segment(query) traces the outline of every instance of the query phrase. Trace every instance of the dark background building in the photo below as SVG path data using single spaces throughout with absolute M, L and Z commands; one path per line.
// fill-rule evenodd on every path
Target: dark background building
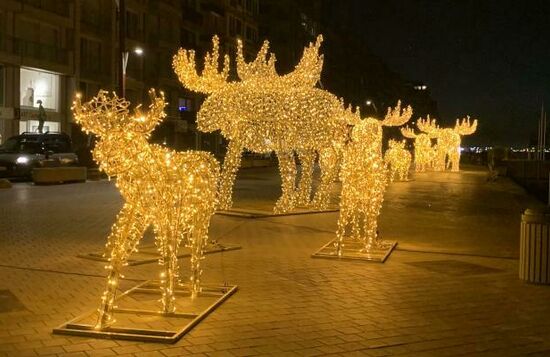
M 179 47 L 197 50 L 197 58 L 202 59 L 206 50 L 210 48 L 212 35 L 220 36 L 222 50 L 234 60 L 237 37 L 245 42 L 245 55 L 252 59 L 264 38 L 270 39 L 272 51 L 277 55 L 277 67 L 281 74 L 291 71 L 301 57 L 304 46 L 322 32 L 325 40 L 321 50 L 325 57 L 321 86 L 355 106 L 361 106 L 363 115 L 382 115 L 386 108 L 400 99 L 413 106 L 417 115 L 437 114 L 437 106 L 425 85 L 406 80 L 388 68 L 381 59 L 374 55 L 346 19 L 352 8 L 346 7 L 347 2 L 291 0 L 123 0 L 3 0 L 0 4 L 0 134 L 4 139 L 19 132 L 36 130 L 37 100 L 42 99 L 48 115 L 46 126 L 50 131 L 65 131 L 72 135 L 77 148 L 87 153 L 89 141 L 72 122 L 70 107 L 75 92 L 80 91 L 86 100 L 102 89 L 119 91 L 122 52 L 128 53 L 125 93 L 132 104 L 147 101 L 147 90 L 153 87 L 164 91 L 168 102 L 167 119 L 154 131 L 153 140 L 180 150 L 193 148 L 211 151 L 220 156 L 225 153 L 225 142 L 219 134 L 198 133 L 195 126 L 196 113 L 204 97 L 185 90 L 177 80 L 171 66 L 172 57 Z M 119 6 L 124 8 L 124 49 L 119 44 Z

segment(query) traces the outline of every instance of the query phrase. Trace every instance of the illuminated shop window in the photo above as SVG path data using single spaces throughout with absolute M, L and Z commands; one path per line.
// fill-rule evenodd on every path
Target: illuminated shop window
M 34 70 L 22 68 L 20 70 L 20 103 L 21 107 L 33 107 L 37 108 L 39 106 L 38 101 L 41 100 L 42 104 L 45 109 L 58 110 L 59 90 L 59 75 Z

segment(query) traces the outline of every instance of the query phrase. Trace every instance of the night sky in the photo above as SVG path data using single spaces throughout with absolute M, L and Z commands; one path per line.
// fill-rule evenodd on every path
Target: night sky
M 426 1 L 398 0 L 370 1 L 351 0 L 356 11 L 352 23 L 355 32 L 363 36 L 370 49 L 387 63 L 390 68 L 410 80 L 422 81 L 429 86 L 432 97 L 438 101 L 441 122 L 451 124 L 457 118 L 469 114 L 479 119 L 480 125 L 475 136 L 466 140 L 466 144 L 512 145 L 525 145 L 536 136 L 536 128 L 542 102 L 544 97 L 546 107 L 550 107 L 550 1 L 544 0 L 539 1 L 439 0 Z

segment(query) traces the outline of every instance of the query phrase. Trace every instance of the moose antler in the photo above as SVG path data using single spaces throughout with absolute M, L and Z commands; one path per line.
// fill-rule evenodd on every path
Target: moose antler
M 87 102 L 83 104 L 81 102 L 81 97 L 78 93 L 71 109 L 73 110 L 75 121 L 82 126 L 83 130 L 87 133 L 91 132 L 101 136 L 116 128 L 120 129 L 124 128 L 130 131 L 135 131 L 140 132 L 148 136 L 155 126 L 165 117 L 164 108 L 166 104 L 164 100 L 164 95 L 161 91 L 159 97 L 152 88 L 149 92 L 151 100 L 151 104 L 147 113 L 142 113 L 140 106 L 136 107 L 134 114 L 130 116 L 128 108 L 130 103 L 123 98 L 118 97 L 114 91 L 110 97 L 108 92 L 104 90 L 100 90 L 97 95 Z
M 130 103 L 123 98 L 119 98 L 114 91 L 112 97 L 108 97 L 108 92 L 104 90 L 100 90 L 97 95 L 87 102 L 83 104 L 81 102 L 81 95 L 77 94 L 75 99 L 71 108 L 74 116 L 75 122 L 81 125 L 83 129 L 87 134 L 91 132 L 98 135 L 102 135 L 115 126 L 117 122 L 128 116 L 129 112 L 128 108 Z
M 344 121 L 349 125 L 354 125 L 358 124 L 361 120 L 360 113 L 360 108 L 357 106 L 354 111 L 352 104 L 350 104 L 346 106 L 344 103 L 343 99 L 339 99 L 342 106 L 344 114 Z
M 306 47 L 304 49 L 303 56 L 292 72 L 283 76 L 284 80 L 289 82 L 288 85 L 295 86 L 314 86 L 320 79 L 323 63 L 323 55 L 319 55 L 319 49 L 323 40 L 322 34 L 317 37 L 317 38 L 315 43 L 311 43 Z
M 208 52 L 205 56 L 204 64 L 204 68 L 200 76 L 196 71 L 195 50 L 187 50 L 180 48 L 175 56 L 174 55 L 172 66 L 180 81 L 185 87 L 196 92 L 210 94 L 224 86 L 227 82 L 229 70 L 229 56 L 225 54 L 222 70 L 219 72 L 219 38 L 215 35 L 212 39 L 213 48 L 212 52 Z
M 427 119 L 419 118 L 417 121 L 417 128 L 421 131 L 426 133 L 433 137 L 436 135 L 439 128 L 436 124 L 436 120 L 434 119 L 430 119 L 430 118 L 429 114 L 426 118 Z
M 415 134 L 413 129 L 407 126 L 405 127 L 400 128 L 401 133 L 405 138 L 414 139 L 418 136 Z
M 478 122 L 476 118 L 473 122 L 474 123 L 470 123 L 470 116 L 466 116 L 466 118 L 463 118 L 461 122 L 458 118 L 456 121 L 455 127 L 454 129 L 458 134 L 463 135 L 470 135 L 474 133 L 476 131 Z
M 411 117 L 413 113 L 412 107 L 410 105 L 402 110 L 401 109 L 401 101 L 399 100 L 395 108 L 389 107 L 387 113 L 385 117 L 382 121 L 382 125 L 387 126 L 399 126 L 405 124 Z
M 239 38 L 237 41 L 237 72 L 240 79 L 244 81 L 255 79 L 268 80 L 271 78 L 278 76 L 275 69 L 276 58 L 274 54 L 269 52 L 269 41 L 264 41 L 262 46 L 257 55 L 255 60 L 249 63 L 246 63 L 243 53 L 243 43 Z M 269 59 L 267 58 L 269 54 Z

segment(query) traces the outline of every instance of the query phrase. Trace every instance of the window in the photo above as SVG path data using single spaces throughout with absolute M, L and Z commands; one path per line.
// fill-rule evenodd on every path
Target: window
M 90 73 L 95 74 L 100 73 L 101 69 L 101 43 L 96 41 L 90 40 L 85 38 L 81 38 L 81 64 L 81 71 L 84 73 Z
M 139 16 L 135 13 L 128 11 L 126 13 L 126 34 L 128 38 L 134 39 L 138 39 L 141 32 L 140 27 L 139 20 Z
M 40 100 L 44 108 L 48 109 L 57 110 L 58 106 L 59 92 L 59 75 L 24 68 L 20 68 L 20 107 L 33 107 L 37 108 L 40 104 L 36 103 Z
M 179 112 L 189 112 L 194 110 L 193 101 L 191 98 L 179 98 L 178 103 L 178 108 Z

